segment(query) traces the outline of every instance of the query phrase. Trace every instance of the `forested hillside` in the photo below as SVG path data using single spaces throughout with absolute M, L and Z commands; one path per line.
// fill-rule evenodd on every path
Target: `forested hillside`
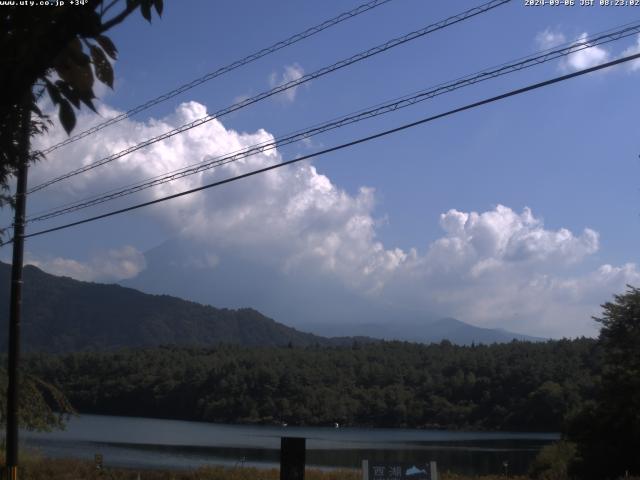
M 82 350 L 130 347 L 154 347 L 169 344 L 189 346 L 210 346 L 222 343 L 230 343 L 247 346 L 285 346 L 291 343 L 297 346 L 323 345 L 328 346 L 350 345 L 352 341 L 371 342 L 379 338 L 429 343 L 447 339 L 458 344 L 506 342 L 513 339 L 526 340 L 542 340 L 501 330 L 473 326 L 452 318 L 438 319 L 420 318 L 404 324 L 398 321 L 401 312 L 385 311 L 385 325 L 366 324 L 367 318 L 355 318 L 331 332 L 330 337 L 304 332 L 278 322 L 251 308 L 230 309 L 213 307 L 166 295 L 153 295 L 117 285 L 78 281 L 71 278 L 51 275 L 33 266 L 26 266 L 24 272 L 22 346 L 27 351 L 67 352 Z M 0 261 L 0 292 L 6 300 L 0 311 L 0 352 L 6 348 L 7 325 L 10 285 L 10 266 Z M 213 283 L 206 288 L 216 289 L 220 286 Z M 357 326 L 364 322 L 365 329 Z
M 22 338 L 24 349 L 55 352 L 124 347 L 147 347 L 169 344 L 196 346 L 208 346 L 220 343 L 233 343 L 252 346 L 306 345 L 329 345 L 350 344 L 353 339 L 327 338 L 300 331 L 277 322 L 252 309 L 220 309 L 165 295 L 151 295 L 117 285 L 86 282 L 50 275 L 32 266 L 26 266 L 24 273 Z M 6 349 L 10 266 L 0 262 L 0 291 L 6 297 L 0 315 L 0 350 Z
M 487 346 L 454 346 L 450 342 L 428 345 L 392 342 L 344 347 L 270 348 L 247 348 L 227 346 L 205 349 L 172 347 L 104 353 L 86 352 L 57 356 L 33 353 L 25 361 L 28 370 L 62 388 L 79 412 L 147 416 L 219 422 L 278 423 L 313 425 L 333 424 L 391 426 L 559 431 L 563 417 L 592 397 L 595 383 L 600 371 L 600 353 L 594 340 L 579 339 L 539 343 L 517 342 Z

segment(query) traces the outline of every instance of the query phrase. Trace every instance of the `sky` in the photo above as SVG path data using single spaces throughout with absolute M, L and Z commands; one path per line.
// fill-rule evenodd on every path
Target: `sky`
M 458 114 L 370 142 L 128 214 L 29 239 L 26 245 L 26 261 L 52 273 L 89 281 L 121 282 L 146 291 L 178 295 L 220 307 L 254 307 L 288 324 L 304 325 L 299 313 L 307 307 L 328 318 L 342 309 L 344 322 L 358 321 L 348 304 L 362 302 L 411 311 L 423 318 L 452 317 L 476 325 L 553 338 L 598 334 L 592 316 L 628 284 L 639 285 L 640 186 L 639 106 L 640 62 L 632 62 Z M 640 20 L 640 7 L 525 6 L 523 0 L 513 2 L 307 83 L 28 196 L 28 212 L 35 213 L 236 150 L 561 44 Z M 167 1 L 162 18 L 147 24 L 137 13 L 108 34 L 119 49 L 114 90 L 97 84 L 100 117 L 83 109 L 76 130 L 88 127 L 358 5 L 357 0 L 192 2 Z M 52 153 L 30 171 L 29 185 L 34 185 L 389 40 L 480 4 L 472 1 L 395 0 L 202 85 L 127 120 Z M 529 69 L 459 90 L 399 111 L 167 184 L 102 206 L 27 226 L 31 232 L 191 188 L 310 153 L 540 81 L 640 51 L 640 37 L 634 36 Z M 34 139 L 34 148 L 43 148 L 67 137 L 57 124 L 45 137 Z M 267 297 L 298 307 L 296 315 L 285 316 Z M 275 297 L 268 283 L 287 289 Z M 3 247 L 0 258 L 10 260 L 10 249 Z

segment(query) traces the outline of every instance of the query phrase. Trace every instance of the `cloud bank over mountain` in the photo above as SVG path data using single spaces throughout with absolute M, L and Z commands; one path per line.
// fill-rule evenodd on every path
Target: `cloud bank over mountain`
M 432 316 L 451 316 L 481 326 L 503 328 L 540 336 L 572 336 L 596 333 L 591 316 L 599 311 L 599 305 L 624 289 L 625 283 L 640 284 L 640 272 L 635 264 L 617 265 L 604 264 L 587 272 L 585 264 L 599 249 L 599 233 L 587 227 L 581 232 L 546 227 L 540 213 L 527 208 L 519 212 L 498 202 L 481 212 L 448 210 L 436 218 L 416 218 L 416 222 L 439 222 L 441 233 L 438 239 L 406 250 L 385 246 L 377 234 L 379 226 L 375 189 L 364 186 L 351 195 L 307 161 L 172 201 L 138 212 L 163 226 L 188 247 L 162 259 L 167 267 L 204 272 L 214 285 L 223 281 L 222 272 L 234 272 L 246 306 L 260 308 L 258 293 L 271 278 L 286 279 L 288 303 L 304 303 L 314 294 L 321 297 L 317 308 L 333 312 L 342 308 L 349 312 L 349 302 L 382 305 L 390 312 L 397 308 Z M 215 120 L 122 158 L 108 166 L 97 168 L 37 194 L 49 207 L 156 175 L 274 139 L 265 129 L 249 133 L 233 131 Z M 101 142 L 81 141 L 53 153 L 33 170 L 32 185 L 206 115 L 206 106 L 188 101 L 164 118 L 145 121 L 127 120 L 102 131 Z M 32 252 L 33 263 L 48 271 L 81 279 L 124 279 L 143 274 L 147 263 L 124 236 L 121 243 L 85 262 L 47 256 L 45 252 Z M 272 150 L 139 193 L 130 200 L 151 200 L 283 161 L 278 151 Z M 82 114 L 79 123 L 87 127 L 100 121 L 97 117 Z M 64 139 L 64 133 L 56 128 L 51 133 L 49 143 Z M 102 105 L 103 118 L 119 113 Z

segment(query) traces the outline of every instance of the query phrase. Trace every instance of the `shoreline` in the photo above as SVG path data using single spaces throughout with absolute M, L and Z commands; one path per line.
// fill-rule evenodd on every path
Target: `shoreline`
M 19 466 L 20 478 L 27 480 L 74 480 L 80 478 L 90 480 L 102 480 L 106 478 L 113 480 L 265 480 L 279 480 L 279 468 L 260 469 L 249 467 L 231 467 L 209 466 L 191 470 L 177 469 L 154 469 L 110 467 L 106 465 L 97 470 L 95 462 L 73 459 L 58 459 L 45 457 L 31 452 L 26 452 Z M 339 469 L 331 471 L 326 471 L 315 468 L 306 468 L 305 473 L 305 480 L 362 480 L 361 469 Z M 439 472 L 439 479 L 444 480 L 504 480 L 504 475 L 485 475 L 481 476 L 463 475 L 447 472 Z M 508 476 L 512 480 L 530 480 L 525 476 Z
M 443 468 L 463 473 L 492 474 L 500 472 L 503 461 L 508 460 L 513 467 L 513 473 L 524 473 L 540 448 L 558 439 L 558 434 L 490 432 L 431 431 L 402 429 L 373 429 L 318 427 L 278 427 L 219 424 L 138 417 L 116 417 L 96 415 L 80 415 L 72 419 L 66 431 L 56 431 L 49 433 L 23 432 L 21 439 L 24 447 L 39 451 L 40 456 L 55 459 L 77 459 L 85 462 L 93 460 L 95 454 L 103 455 L 105 462 L 116 468 L 152 470 L 193 471 L 205 465 L 214 465 L 228 468 L 240 465 L 265 471 L 279 466 L 280 438 L 286 436 L 307 438 L 307 465 L 311 468 L 327 472 L 358 469 L 362 459 L 398 461 L 421 461 L 426 459 L 436 461 Z
M 78 411 L 74 413 L 64 413 L 66 421 L 71 418 L 83 416 L 120 417 L 124 418 L 157 420 L 183 422 L 221 426 L 244 427 L 297 428 L 360 429 L 430 431 L 442 431 L 466 433 L 487 433 L 510 434 L 558 435 L 559 439 L 560 432 L 555 431 L 523 429 L 519 430 L 495 429 L 482 428 L 474 425 L 454 425 L 428 424 L 411 426 L 407 425 L 378 425 L 374 423 L 339 423 L 337 428 L 334 423 L 323 423 L 311 424 L 284 422 L 241 419 L 235 422 L 214 422 L 201 419 L 173 417 L 167 416 L 141 416 L 136 414 L 120 413 L 109 413 L 89 411 Z
M 384 431 L 444 432 L 467 434 L 489 434 L 514 436 L 525 435 L 529 438 L 540 437 L 540 439 L 559 440 L 562 432 L 535 430 L 508 430 L 475 428 L 471 426 L 466 427 L 434 425 L 412 426 L 378 426 L 374 424 L 341 424 L 337 427 L 333 424 L 309 424 L 254 422 L 212 422 L 204 420 L 178 418 L 174 417 L 164 417 L 142 416 L 130 414 L 121 414 L 85 412 L 79 412 L 72 414 L 65 414 L 67 422 L 72 419 L 87 416 L 134 419 L 139 420 L 151 420 L 181 422 L 202 425 L 225 427 L 260 427 L 290 429 L 354 430 L 361 429 L 374 429 Z

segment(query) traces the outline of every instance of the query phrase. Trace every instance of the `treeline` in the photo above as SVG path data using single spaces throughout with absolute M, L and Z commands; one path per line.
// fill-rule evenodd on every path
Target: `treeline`
M 287 423 L 293 425 L 341 425 L 560 431 L 566 414 L 579 408 L 592 397 L 600 375 L 601 353 L 595 341 L 590 338 L 539 343 L 515 342 L 506 344 L 457 346 L 446 341 L 430 345 L 390 342 L 362 345 L 356 343 L 350 347 L 254 348 L 223 345 L 211 349 L 175 347 L 124 350 L 106 353 L 86 352 L 60 355 L 32 354 L 24 358 L 27 371 L 59 387 L 78 411 L 86 413 L 141 416 L 230 423 Z

